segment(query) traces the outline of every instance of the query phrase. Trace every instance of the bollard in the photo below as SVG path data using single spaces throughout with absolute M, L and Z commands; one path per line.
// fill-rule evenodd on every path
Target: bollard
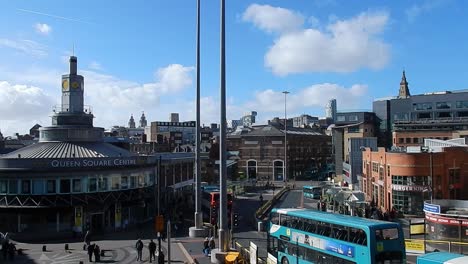
M 65 250 L 69 250 L 69 245 L 67 244 L 65 244 L 65 248 L 64 246 Z
M 47 245 L 43 245 L 42 247 L 42 251 L 45 252 L 47 251 L 46 246 Z
M 84 264 L 83 261 L 79 261 L 79 264 Z

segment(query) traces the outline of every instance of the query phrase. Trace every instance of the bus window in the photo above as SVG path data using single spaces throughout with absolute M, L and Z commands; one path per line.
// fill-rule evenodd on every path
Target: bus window
M 390 228 L 386 229 L 380 229 L 376 230 L 375 235 L 377 240 L 394 240 L 399 238 L 398 231 L 398 229 L 396 228 Z
M 281 226 L 290 227 L 290 217 L 287 215 L 282 215 L 284 214 L 280 215 L 280 224 Z

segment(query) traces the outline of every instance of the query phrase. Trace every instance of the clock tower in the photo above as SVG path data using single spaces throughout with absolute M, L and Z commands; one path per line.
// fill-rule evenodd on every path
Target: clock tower
M 62 75 L 62 106 L 61 112 L 77 113 L 82 113 L 84 109 L 84 104 L 83 106 L 84 98 L 84 80 L 83 76 L 77 74 L 77 57 L 71 56 L 69 61 L 70 63 L 70 70 L 69 74 Z

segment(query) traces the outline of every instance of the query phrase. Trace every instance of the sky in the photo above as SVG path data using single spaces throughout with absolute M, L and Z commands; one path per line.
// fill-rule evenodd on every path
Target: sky
M 337 98 L 338 111 L 371 110 L 374 99 L 397 95 L 403 69 L 405 70 L 411 94 L 468 88 L 467 77 L 468 50 L 466 28 L 468 17 L 464 15 L 468 2 L 452 0 L 379 1 L 299 0 L 274 0 L 268 1 L 226 0 L 226 73 L 227 119 L 238 119 L 247 111 L 257 111 L 259 124 L 277 116 L 283 117 L 285 99 L 282 91 L 289 91 L 287 102 L 287 117 L 308 114 L 321 117 L 325 115 L 324 107 L 329 99 Z M 179 112 L 181 121 L 195 120 L 196 76 L 196 0 L 146 1 L 58 1 L 0 0 L 0 130 L 4 136 L 27 133 L 34 124 L 50 125 L 53 106 L 60 104 L 61 75 L 68 73 L 68 57 L 73 54 L 78 57 L 78 72 L 85 77 L 85 105 L 91 106 L 95 116 L 94 125 L 106 128 L 116 125 L 126 126 L 132 113 L 137 121 L 143 110 L 149 122 L 168 120 L 170 112 Z M 220 0 L 201 0 L 201 119 L 203 124 L 219 123 L 220 51 Z

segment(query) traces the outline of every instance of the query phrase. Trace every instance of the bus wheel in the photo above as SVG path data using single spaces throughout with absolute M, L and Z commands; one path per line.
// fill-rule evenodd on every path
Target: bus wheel
M 289 264 L 289 262 L 287 258 L 288 257 L 283 257 L 281 261 L 281 264 Z

